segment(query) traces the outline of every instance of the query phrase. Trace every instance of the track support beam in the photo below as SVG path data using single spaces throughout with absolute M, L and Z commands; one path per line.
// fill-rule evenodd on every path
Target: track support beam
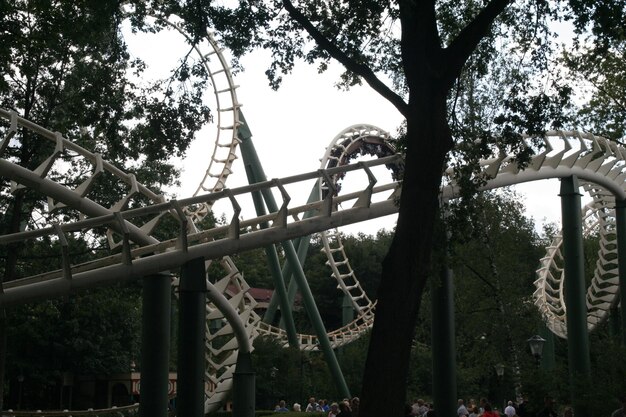
M 236 367 L 233 376 L 233 417 L 255 417 L 255 374 L 252 367 L 251 353 L 239 351 Z
M 205 334 L 206 312 L 206 291 L 205 262 L 204 258 L 196 258 L 184 264 L 181 269 L 181 275 L 179 289 L 179 320 L 178 353 L 177 402 L 177 415 L 191 417 L 204 417 L 205 381 Z
M 284 324 L 290 346 L 299 348 L 299 343 L 292 314 L 291 306 L 288 301 L 285 279 L 281 269 L 277 251 L 275 245 L 264 246 L 269 265 L 274 281 L 275 291 L 278 296 L 281 310 L 281 318 Z M 252 141 L 252 135 L 242 113 L 240 111 L 240 119 L 243 123 L 242 127 L 238 130 L 238 135 L 241 140 L 241 151 L 249 184 L 266 181 L 266 177 Z M 262 193 L 257 191 L 252 193 L 253 201 L 257 215 L 261 216 L 266 214 Z M 263 223 L 262 228 L 268 228 L 269 224 Z
M 435 408 L 439 416 L 456 416 L 457 392 L 455 335 L 454 300 L 454 288 L 452 271 L 447 265 L 443 265 L 441 271 L 439 280 L 431 280 L 432 312 L 432 360 L 433 382 L 433 396 Z
M 585 387 L 590 386 L 591 372 L 585 296 L 584 261 L 581 210 L 581 197 L 577 176 L 571 176 L 561 179 L 560 193 L 562 209 L 563 253 L 564 261 L 564 291 L 567 309 L 566 313 L 567 323 L 569 372 L 570 376 L 570 390 L 574 413 L 578 417 L 590 417 Z
M 286 258 L 286 262 L 289 262 L 294 270 L 294 279 L 298 286 L 302 295 L 303 303 L 308 316 L 318 337 L 320 348 L 324 355 L 332 376 L 342 396 L 351 397 L 348 387 L 332 347 L 311 291 L 292 241 L 288 240 L 282 243 Z M 241 149 L 245 164 L 254 170 L 254 181 L 264 181 L 266 178 L 252 142 L 252 135 L 241 113 L 240 118 L 244 123 L 245 128 L 240 128 L 238 137 L 242 140 Z M 278 207 L 270 190 L 265 189 L 262 193 L 266 205 L 271 212 L 278 212 Z M 280 297 L 281 301 L 281 309 L 291 309 L 287 305 L 286 298 Z M 292 325 L 284 321 L 288 329 Z M 281 277 L 283 287 L 285 280 Z M 282 312 L 284 317 L 286 310 Z
M 617 235 L 618 257 L 618 266 L 619 282 L 618 299 L 621 300 L 621 340 L 623 345 L 626 346 L 626 261 L 626 199 L 620 199 L 616 198 L 616 221 Z M 617 308 L 617 302 L 614 307 Z
M 141 362 L 140 396 L 139 415 L 143 417 L 168 417 L 169 355 L 170 341 L 171 277 L 165 273 L 160 273 L 147 276 L 143 278 L 142 329 Z

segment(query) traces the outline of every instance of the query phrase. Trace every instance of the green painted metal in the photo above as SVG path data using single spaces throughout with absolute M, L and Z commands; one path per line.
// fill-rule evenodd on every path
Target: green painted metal
M 206 274 L 204 258 L 196 258 L 182 265 L 179 289 L 179 319 L 178 352 L 177 399 L 177 415 L 192 417 L 204 417 L 205 383 L 205 336 L 206 314 Z
M 439 416 L 456 416 L 457 404 L 456 359 L 455 341 L 454 292 L 453 277 L 451 269 L 444 265 L 441 271 L 439 279 L 431 279 L 432 315 L 432 360 L 433 382 L 433 396 L 435 408 Z
M 282 243 L 286 258 L 294 272 L 294 280 L 299 288 L 308 317 L 312 324 L 318 339 L 320 348 L 324 355 L 334 380 L 342 396 L 350 398 L 350 393 L 336 357 L 331 345 L 325 328 L 320 315 L 297 254 L 292 241 L 286 241 Z M 240 112 L 240 118 L 244 123 L 245 129 L 240 129 L 239 137 L 242 142 L 241 147 L 242 155 L 246 164 L 249 164 L 254 174 L 254 179 L 258 181 L 264 181 L 266 178 L 252 142 L 250 131 L 246 124 L 242 114 Z M 270 190 L 264 190 L 263 195 L 265 203 L 271 212 L 276 212 L 278 207 Z M 281 300 L 281 311 L 283 308 L 283 304 L 289 300 Z M 284 286 L 284 279 L 280 278 Z M 287 306 L 285 311 L 291 307 Z
M 298 348 L 299 343 L 295 326 L 292 314 L 291 305 L 288 300 L 284 277 L 281 270 L 278 254 L 275 245 L 269 245 L 264 248 L 268 261 L 270 270 L 274 281 L 275 293 L 277 294 L 281 309 L 281 316 L 290 346 Z M 252 141 L 252 135 L 242 113 L 239 114 L 244 126 L 238 130 L 238 135 L 241 141 L 241 150 L 247 177 L 250 184 L 267 180 Z M 261 216 L 266 214 L 265 206 L 260 192 L 254 192 L 252 195 L 257 215 Z M 267 222 L 260 227 L 268 228 Z
M 572 176 L 561 179 L 560 195 L 562 206 L 562 219 L 564 272 L 565 276 L 564 291 L 567 309 L 566 313 L 568 341 L 568 355 L 571 399 L 574 410 L 574 414 L 578 417 L 590 417 L 587 405 L 585 387 L 589 387 L 591 371 L 588 332 L 587 327 L 585 293 L 583 240 L 582 233 L 581 202 L 577 176 Z
M 620 314 L 619 308 L 615 307 L 611 307 L 609 311 L 608 326 L 609 324 L 609 333 L 614 340 L 619 341 L 620 344 L 623 341 L 622 336 Z
M 618 299 L 621 300 L 621 336 L 623 345 L 626 346 L 626 303 L 623 301 L 626 300 L 626 200 L 622 199 L 616 199 L 616 220 L 617 234 L 618 256 L 619 286 L 619 294 Z
M 555 339 L 554 333 L 544 324 L 540 328 L 538 333 L 545 341 L 543 347 L 542 356 L 540 361 L 540 365 L 541 369 L 548 371 L 554 370 L 556 366 Z
M 295 298 L 297 293 L 298 287 L 296 280 L 292 278 L 294 274 L 293 268 L 290 262 L 286 260 L 283 267 L 282 272 L 288 283 L 288 290 L 287 292 L 288 302 L 290 306 L 294 306 Z M 310 243 L 310 239 L 309 236 L 305 238 L 294 239 L 294 246 L 297 247 L 297 256 L 299 264 L 303 267 L 307 256 Z M 281 327 L 285 325 L 281 318 Z
M 233 376 L 233 417 L 255 417 L 255 374 L 252 365 L 251 353 L 239 351 L 236 367 Z
M 342 323 L 344 326 L 350 324 L 354 319 L 354 308 L 352 304 L 352 298 L 348 294 L 344 294 L 342 304 Z
M 147 276 L 143 278 L 142 327 L 140 397 L 139 414 L 143 417 L 166 417 L 168 413 L 169 356 L 170 336 L 171 281 L 170 274 L 161 273 Z
M 288 261 L 286 261 L 282 270 L 282 275 L 285 281 L 288 285 L 288 297 L 289 305 L 292 306 L 294 302 L 297 291 L 297 285 L 293 279 L 293 269 Z M 300 265 L 304 265 L 310 244 L 310 236 L 305 236 L 293 240 L 293 244 L 297 248 L 297 252 Z M 264 316 L 264 322 L 270 323 L 273 322 L 278 304 L 278 297 L 274 293 Z M 307 203 L 315 202 L 320 200 L 320 196 L 318 182 L 316 182 L 310 193 Z M 311 210 L 304 213 L 302 217 L 304 220 L 315 215 L 315 211 Z M 281 327 L 285 327 L 281 318 Z
M 331 346 L 328 336 L 317 307 L 303 270 L 298 261 L 297 254 L 291 242 L 289 241 L 284 243 L 284 247 L 287 259 L 294 265 L 294 278 L 297 283 L 301 293 L 305 309 L 317 336 L 320 348 L 324 354 L 325 358 L 338 389 L 343 397 L 350 398 L 351 396 L 344 377 L 339 366 L 336 356 Z

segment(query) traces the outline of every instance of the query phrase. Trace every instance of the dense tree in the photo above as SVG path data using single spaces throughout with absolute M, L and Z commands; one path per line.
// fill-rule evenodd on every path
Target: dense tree
M 179 68 L 174 68 L 169 78 L 149 84 L 140 81 L 146 65 L 130 56 L 121 33 L 127 12 L 138 10 L 132 25 L 143 30 L 156 30 L 140 11 L 144 3 L 99 1 L 92 0 L 64 1 L 18 0 L 0 2 L 0 107 L 16 111 L 19 115 L 66 137 L 131 173 L 141 182 L 156 191 L 175 182 L 177 171 L 167 158 L 183 155 L 195 133 L 210 117 L 209 110 L 203 101 L 207 73 L 182 54 Z M 18 339 L 39 347 L 46 336 L 32 339 L 26 335 L 37 336 L 20 327 L 19 322 L 28 323 L 30 327 L 56 328 L 49 320 L 61 320 L 65 325 L 51 343 L 58 344 L 65 336 L 68 352 L 76 354 L 73 364 L 80 364 L 85 372 L 101 372 L 103 367 L 128 369 L 128 356 L 136 340 L 130 336 L 136 323 L 137 296 L 136 291 L 95 292 L 86 304 L 95 307 L 100 305 L 104 322 L 86 319 L 86 311 L 72 308 L 81 298 L 32 306 L 33 310 L 58 311 L 58 315 L 32 314 L 25 309 L 9 312 L 10 328 L 23 330 L 23 335 L 11 333 L 10 348 L 14 359 L 9 362 L 8 374 L 14 379 L 18 372 L 17 364 L 26 362 L 20 355 L 29 353 L 15 344 Z M 68 210 L 49 211 L 45 197 L 27 189 L 10 190 L 10 183 L 2 178 L 0 197 L 0 234 L 12 233 L 47 222 L 72 219 L 75 214 Z M 0 249 L 0 276 L 6 281 L 58 267 L 58 246 L 49 242 L 4 245 Z M 44 143 L 25 129 L 18 132 L 1 156 L 32 170 L 53 152 L 54 143 Z M 71 188 L 77 187 L 90 173 L 83 166 L 56 164 L 48 175 Z M 102 236 L 72 237 L 71 256 L 77 260 L 97 256 L 98 249 L 107 245 Z M 122 186 L 101 175 L 91 198 L 107 208 L 120 199 Z M 82 350 L 72 344 L 79 339 L 84 343 L 95 343 L 105 327 L 116 324 L 123 326 L 118 332 L 127 332 L 128 339 L 119 343 L 102 343 L 103 349 L 90 352 L 85 344 Z M 8 332 L 3 310 L 0 325 L 0 393 L 4 376 L 4 354 Z M 101 324 L 90 336 L 73 334 L 77 320 L 83 320 L 80 327 Z M 116 304 L 117 312 L 131 320 L 120 320 L 104 308 L 109 301 Z M 59 363 L 45 376 L 45 366 L 39 375 L 44 379 L 61 369 Z M 121 360 L 116 366 L 109 361 L 116 355 Z M 91 365 L 83 363 L 92 354 Z
M 435 220 L 439 207 L 438 195 L 444 166 L 453 149 L 468 151 L 461 157 L 455 156 L 467 179 L 476 168 L 472 163 L 491 149 L 490 145 L 498 141 L 501 148 L 519 152 L 518 159 L 522 164 L 533 150 L 521 146 L 519 133 L 537 134 L 549 127 L 559 127 L 563 122 L 561 111 L 571 92 L 568 86 L 543 82 L 555 79 L 550 72 L 551 32 L 548 24 L 563 17 L 571 19 L 580 30 L 592 27 L 594 35 L 608 38 L 623 36 L 618 30 L 609 29 L 624 21 L 624 13 L 617 1 L 603 2 L 601 7 L 592 1 L 546 2 L 499 0 L 484 2 L 420 1 L 300 2 L 284 1 L 275 3 L 277 16 L 275 23 L 265 26 L 267 37 L 266 47 L 272 49 L 275 60 L 268 73 L 275 87 L 280 83 L 282 72 L 291 70 L 296 59 L 302 58 L 324 70 L 330 60 L 337 60 L 347 69 L 340 82 L 344 88 L 364 81 L 393 104 L 406 119 L 405 142 L 406 167 L 396 232 L 383 266 L 377 310 L 361 394 L 364 400 L 361 415 L 367 417 L 388 414 L 401 415 L 405 398 L 404 388 L 407 375 L 407 363 L 421 298 L 429 272 Z M 454 110 L 455 89 L 464 87 L 461 83 L 467 70 L 479 77 L 491 74 L 490 62 L 500 53 L 514 55 L 518 63 L 497 75 L 511 78 L 508 88 L 500 93 L 501 100 L 496 112 L 479 116 L 488 118 L 474 136 L 456 136 L 449 123 Z M 618 15 L 604 18 L 605 9 Z M 498 49 L 500 40 L 506 46 Z M 382 396 L 386 402 L 376 401 Z
M 355 2 L 310 1 L 297 3 L 287 0 L 269 5 L 259 1 L 239 2 L 234 9 L 200 1 L 130 2 L 128 6 L 134 26 L 146 29 L 145 11 L 152 5 L 159 14 L 179 13 L 187 30 L 197 39 L 209 25 L 223 32 L 226 42 L 238 55 L 259 44 L 272 50 L 275 61 L 267 72 L 274 87 L 279 85 L 282 72 L 289 71 L 300 57 L 325 69 L 330 60 L 337 60 L 347 68 L 340 83 L 344 88 L 364 81 L 393 104 L 406 119 L 404 138 L 406 164 L 396 232 L 382 267 L 376 320 L 372 334 L 361 394 L 363 398 L 361 416 L 402 415 L 408 362 L 422 294 L 429 272 L 435 221 L 439 208 L 438 196 L 443 170 L 451 155 L 468 179 L 475 170 L 473 163 L 496 142 L 505 149 L 521 152 L 518 160 L 523 163 L 532 149 L 520 146 L 519 132 L 536 134 L 551 126 L 559 127 L 564 121 L 560 113 L 571 92 L 567 85 L 548 85 L 534 76 L 559 81 L 550 74 L 550 21 L 564 17 L 572 19 L 579 35 L 589 28 L 599 49 L 623 40 L 624 12 L 620 1 L 573 0 L 556 2 L 498 0 L 461 2 L 424 0 L 391 2 L 367 1 Z M 0 55 L 3 59 L 2 103 L 55 130 L 73 133 L 85 143 L 128 162 L 145 153 L 148 166 L 153 159 L 183 149 L 196 126 L 207 116 L 195 91 L 179 96 L 167 89 L 155 100 L 150 89 L 146 93 L 126 94 L 134 86 L 124 78 L 130 64 L 118 31 L 123 14 L 118 3 L 86 1 L 70 3 L 34 1 L 2 2 Z M 487 76 L 497 79 L 504 77 L 510 80 L 493 114 L 455 112 L 462 102 L 484 97 L 467 93 L 485 88 Z M 44 207 L 35 200 L 27 200 L 22 191 L 5 200 L 7 231 L 17 231 L 33 211 Z M 12 156 L 33 167 L 40 161 L 26 134 Z M 15 276 L 14 247 L 5 255 L 4 277 Z M 516 58 L 500 72 L 488 64 L 507 54 Z M 454 114 L 460 120 L 476 121 L 469 130 L 458 127 L 466 123 L 451 123 Z M 177 77 L 184 79 L 195 72 L 182 64 Z M 165 178 L 152 178 L 152 184 L 164 184 L 171 170 L 164 167 Z M 171 141 L 142 141 L 147 135 Z M 123 97 L 134 97 L 133 105 L 126 106 Z M 172 125 L 183 114 L 193 114 Z M 100 106 L 103 98 L 115 101 Z M 59 48 L 45 49 L 46 42 Z M 58 28 L 70 30 L 61 36 Z
M 282 54 L 273 69 L 289 70 L 294 58 L 302 57 L 311 62 L 321 60 L 322 69 L 331 58 L 337 60 L 346 67 L 342 85 L 348 86 L 364 81 L 392 103 L 406 119 L 405 144 L 406 167 L 395 235 L 383 264 L 381 283 L 378 290 L 378 304 L 361 393 L 363 400 L 361 416 L 399 415 L 403 412 L 408 361 L 422 294 L 429 271 L 435 220 L 439 206 L 438 195 L 444 165 L 455 141 L 448 123 L 449 117 L 448 100 L 471 55 L 483 42 L 492 45 L 496 34 L 515 31 L 510 24 L 516 19 L 516 28 L 535 17 L 540 24 L 528 24 L 541 34 L 550 9 L 546 3 L 523 3 L 518 5 L 506 0 L 494 0 L 487 3 L 416 1 L 385 2 L 371 1 L 343 3 L 329 2 L 294 3 L 284 0 L 281 5 L 285 10 L 278 27 L 271 32 L 274 43 L 269 45 Z M 379 76 L 385 72 L 395 81 L 391 87 Z M 525 42 L 533 42 L 540 38 L 522 32 Z M 296 33 L 303 29 L 314 46 Z M 500 16 L 499 29 L 492 31 L 493 24 Z M 518 105 L 515 110 L 519 112 L 522 106 Z M 377 401 L 382 396 L 386 402 Z
M 513 192 L 494 193 L 482 193 L 476 196 L 475 211 L 468 217 L 449 220 L 454 223 L 452 259 L 455 273 L 455 294 L 458 361 L 464 365 L 459 368 L 460 397 L 473 395 L 492 382 L 492 397 L 485 392 L 480 394 L 489 398 L 502 400 L 503 392 L 498 392 L 499 384 L 495 379 L 494 364 L 505 364 L 507 377 L 515 384 L 509 384 L 508 398 L 515 398 L 521 394 L 521 364 L 532 366 L 532 361 L 526 360 L 524 350 L 527 338 L 537 330 L 540 319 L 532 300 L 536 266 L 543 253 L 533 223 L 524 216 L 523 206 Z

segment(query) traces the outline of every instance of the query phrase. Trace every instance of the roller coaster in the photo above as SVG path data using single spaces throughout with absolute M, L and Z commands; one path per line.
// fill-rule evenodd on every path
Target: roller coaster
M 61 209 L 76 221 L 37 224 L 27 230 L 0 237 L 0 245 L 48 237 L 59 244 L 63 268 L 1 284 L 0 305 L 5 308 L 37 300 L 67 295 L 78 290 L 139 278 L 164 271 L 174 271 L 188 261 L 200 257 L 206 258 L 205 268 L 217 263 L 224 275 L 207 279 L 206 380 L 212 382 L 206 394 L 205 412 L 219 408 L 232 388 L 233 373 L 239 349 L 249 351 L 255 338 L 267 334 L 286 346 L 295 342 L 301 350 L 318 350 L 326 342 L 332 349 L 355 340 L 371 328 L 377 304 L 365 294 L 345 252 L 337 227 L 397 213 L 397 199 L 402 190 L 403 157 L 396 153 L 393 137 L 383 130 L 367 124 L 351 126 L 338 134 L 324 151 L 319 170 L 268 181 L 261 170 L 251 184 L 231 189 L 226 186 L 240 147 L 252 138 L 237 97 L 237 88 L 228 61 L 213 34 L 208 33 L 204 41 L 194 47 L 210 78 L 216 105 L 216 135 L 205 172 L 192 197 L 168 201 L 96 153 L 84 149 L 61 134 L 21 118 L 16 112 L 1 109 L 0 175 L 11 181 L 11 192 L 23 187 L 39 192 L 49 212 Z M 576 131 L 550 131 L 540 138 L 523 137 L 526 145 L 539 150 L 523 170 L 513 156 L 494 148 L 492 156 L 481 161 L 482 191 L 532 181 L 576 175 L 593 200 L 583 208 L 584 234 L 598 233 L 600 239 L 599 258 L 586 296 L 588 330 L 592 330 L 606 319 L 609 310 L 619 302 L 614 201 L 626 199 L 626 147 L 604 138 Z M 256 302 L 248 292 L 249 286 L 230 255 L 295 239 L 303 247 L 313 233 L 318 233 L 328 260 L 329 272 L 339 288 L 351 302 L 356 319 L 340 328 L 321 335 L 292 334 L 263 320 L 255 311 Z M 562 237 L 556 236 L 541 262 L 535 283 L 534 299 L 550 330 L 566 339 Z M 28 130 L 51 154 L 33 171 L 12 161 L 6 150 L 20 146 L 19 135 Z M 92 236 L 108 240 L 109 253 L 88 263 L 74 263 L 67 246 L 70 235 Z M 99 205 L 93 195 L 96 183 L 104 178 L 125 190 L 122 197 L 110 206 Z M 226 223 L 208 228 L 206 220 L 217 201 L 231 207 L 232 216 Z M 459 189 L 452 168 L 445 171 L 441 193 L 443 201 L 457 197 Z M 255 196 L 262 196 L 266 211 L 246 220 L 241 218 L 241 206 L 253 204 Z M 179 226 L 171 236 L 157 238 L 154 232 L 163 221 L 172 221 Z M 60 172 L 71 173 L 75 166 L 90 166 L 89 174 L 75 177 L 52 175 Z M 342 186 L 358 176 L 367 179 L 364 187 L 353 192 Z M 312 188 L 311 197 L 305 201 L 295 201 L 290 190 Z M 283 275 L 291 275 L 296 267 L 293 258 L 283 264 Z M 286 300 L 274 299 L 269 310 L 293 296 L 296 284 L 286 292 Z M 363 154 L 375 157 L 365 161 L 349 163 Z M 391 171 L 391 175 L 380 175 L 381 166 Z M 185 34 L 174 22 L 171 27 Z M 63 184 L 80 184 L 72 188 Z M 221 326 L 209 326 L 217 321 Z

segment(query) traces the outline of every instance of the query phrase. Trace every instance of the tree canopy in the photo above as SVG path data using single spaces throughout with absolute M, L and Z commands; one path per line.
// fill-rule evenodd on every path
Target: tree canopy
M 12 2 L 0 1 L 0 64 L 3 76 L 0 86 L 0 103 L 41 124 L 71 136 L 83 146 L 106 154 L 107 158 L 132 170 L 143 183 L 157 186 L 171 182 L 176 169 L 167 164 L 154 165 L 165 156 L 184 152 L 194 133 L 209 116 L 200 96 L 206 76 L 183 62 L 171 78 L 192 87 L 177 89 L 170 81 L 142 87 L 128 75 L 133 71 L 140 75 L 144 65 L 128 56 L 119 28 L 127 15 L 136 30 L 161 31 L 162 25 L 146 17 L 150 14 L 165 17 L 176 13 L 194 41 L 208 28 L 216 29 L 237 57 L 255 47 L 269 48 L 274 60 L 267 72 L 271 86 L 278 87 L 282 78 L 301 59 L 324 70 L 333 59 L 346 68 L 339 83 L 343 88 L 364 82 L 395 106 L 406 119 L 403 138 L 406 162 L 396 231 L 382 266 L 377 309 L 363 381 L 361 417 L 402 414 L 409 359 L 423 291 L 432 267 L 431 256 L 439 209 L 439 190 L 445 165 L 455 163 L 462 178 L 471 178 L 478 159 L 496 146 L 515 154 L 522 165 L 535 149 L 521 145 L 520 133 L 541 134 L 545 129 L 575 126 L 578 119 L 591 128 L 604 125 L 603 131 L 615 137 L 623 134 L 623 100 L 617 93 L 625 84 L 619 61 L 623 56 L 625 13 L 621 1 L 565 0 L 552 2 L 523 0 L 457 1 L 414 0 L 393 2 L 375 1 L 243 1 L 225 5 L 204 0 L 115 3 L 84 0 L 78 2 L 26 0 Z M 3 233 L 15 231 L 32 220 L 32 214 L 45 211 L 42 202 L 21 189 L 13 195 L 3 194 Z M 25 133 L 19 139 L 20 145 L 7 149 L 12 158 L 34 168 L 43 156 Z M 572 23 L 574 48 L 563 60 L 553 25 L 558 22 Z M 571 79 L 583 80 L 592 93 L 580 109 L 575 108 Z M 4 280 L 16 277 L 15 245 L 5 252 Z M 112 199 L 116 189 L 109 186 L 101 201 Z M 473 191 L 471 180 L 461 183 L 466 192 Z M 561 74 L 571 70 L 570 79 Z
M 129 23 L 137 30 L 155 30 L 145 16 L 131 19 L 128 14 L 134 7 L 132 3 L 86 0 L 73 2 L 61 1 L 17 0 L 0 2 L 0 107 L 15 111 L 20 116 L 62 135 L 134 175 L 138 181 L 158 192 L 177 180 L 178 170 L 168 158 L 183 155 L 198 130 L 209 121 L 211 114 L 204 97 L 208 75 L 182 55 L 178 64 L 166 79 L 148 83 L 141 79 L 147 68 L 142 61 L 130 55 L 121 29 Z M 55 300 L 0 313 L 0 392 L 5 374 L 14 381 L 18 374 L 40 385 L 32 390 L 50 398 L 50 386 L 58 382 L 61 370 L 88 373 L 129 369 L 130 360 L 136 356 L 138 318 L 138 287 L 104 289 L 66 300 Z M 33 227 L 38 223 L 74 219 L 75 213 L 62 209 L 50 210 L 45 196 L 24 188 L 12 189 L 8 180 L 4 177 L 0 182 L 0 232 L 6 234 Z M 60 267 L 58 242 L 44 240 L 25 244 L 1 245 L 0 276 L 6 281 Z M 3 152 L 1 157 L 34 170 L 52 153 L 53 143 L 41 143 L 27 128 L 19 131 Z M 79 235 L 70 237 L 70 256 L 77 260 L 88 260 L 98 256 L 99 249 L 107 243 L 103 236 Z M 88 167 L 60 163 L 54 166 L 48 176 L 73 189 L 90 174 Z M 122 193 L 121 186 L 102 176 L 97 181 L 92 198 L 107 208 L 119 200 Z M 9 360 L 5 361 L 7 338 L 9 339 Z M 27 362 L 20 354 L 33 354 Z
M 462 178 L 470 178 L 479 158 L 498 146 L 505 152 L 514 152 L 522 165 L 534 151 L 520 142 L 521 133 L 537 135 L 552 127 L 558 128 L 573 126 L 567 110 L 571 102 L 572 88 L 561 74 L 563 64 L 557 65 L 557 46 L 554 26 L 555 22 L 571 22 L 575 29 L 573 38 L 597 51 L 615 46 L 623 36 L 624 11 L 620 2 L 566 1 L 550 2 L 496 0 L 486 1 L 352 1 L 344 2 L 318 1 L 296 2 L 284 0 L 270 4 L 274 14 L 265 15 L 264 3 L 249 3 L 265 16 L 271 16 L 274 20 L 259 23 L 259 34 L 262 45 L 272 51 L 274 61 L 267 73 L 273 86 L 279 86 L 283 73 L 290 71 L 299 58 L 324 70 L 332 59 L 341 63 L 346 69 L 340 84 L 345 87 L 364 82 L 392 103 L 406 119 L 404 138 L 406 163 L 396 232 L 383 266 L 376 315 L 361 394 L 363 401 L 360 415 L 366 417 L 388 414 L 401 415 L 405 401 L 404 384 L 407 377 L 407 364 L 421 298 L 430 269 L 435 220 L 439 209 L 438 195 L 443 169 L 450 160 L 458 166 Z M 466 181 L 462 187 L 467 193 L 473 189 L 471 181 Z M 384 403 L 375 400 L 381 396 L 388 400 Z

